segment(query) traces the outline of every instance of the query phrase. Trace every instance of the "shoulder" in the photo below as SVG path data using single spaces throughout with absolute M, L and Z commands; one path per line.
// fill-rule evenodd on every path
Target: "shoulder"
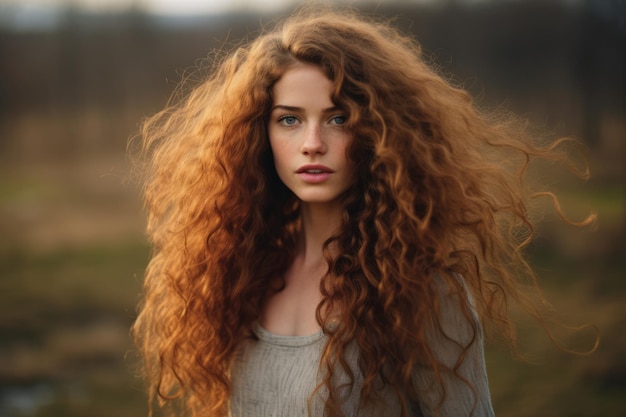
M 433 279 L 432 284 L 436 298 L 430 321 L 427 325 L 427 341 L 437 360 L 447 367 L 454 367 L 462 357 L 463 351 L 478 342 L 482 343 L 482 334 L 478 318 L 475 311 L 472 297 L 462 276 L 458 274 L 451 274 L 446 276 L 438 275 Z
M 429 327 L 426 333 L 426 342 L 437 364 L 435 369 L 417 368 L 413 374 L 413 382 L 418 394 L 420 406 L 425 416 L 493 416 L 484 356 L 484 349 L 480 324 L 474 309 L 471 295 L 461 275 L 434 278 L 433 285 L 437 299 Z

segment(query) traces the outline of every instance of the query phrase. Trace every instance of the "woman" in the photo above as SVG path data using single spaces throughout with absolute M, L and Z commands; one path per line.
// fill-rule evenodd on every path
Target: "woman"
M 418 46 L 386 25 L 367 21 L 351 14 L 302 10 L 271 31 L 230 55 L 183 100 L 162 111 L 144 124 L 143 141 L 148 159 L 145 196 L 149 213 L 148 231 L 155 251 L 146 273 L 145 298 L 134 329 L 146 366 L 152 399 L 171 406 L 176 415 L 205 416 L 493 416 L 483 357 L 482 325 L 492 324 L 514 345 L 515 331 L 506 315 L 507 301 L 512 299 L 541 320 L 541 313 L 526 289 L 535 278 L 520 251 L 531 240 L 533 228 L 527 209 L 529 194 L 523 175 L 530 157 L 561 158 L 552 145 L 545 147 L 533 143 L 513 122 L 494 121 L 475 110 L 467 93 L 451 86 L 422 61 Z

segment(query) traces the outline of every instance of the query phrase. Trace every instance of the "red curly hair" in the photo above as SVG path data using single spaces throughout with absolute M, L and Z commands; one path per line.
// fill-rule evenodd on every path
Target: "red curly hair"
M 473 325 L 474 339 L 480 336 L 480 325 L 492 324 L 514 345 L 516 331 L 506 312 L 511 299 L 541 321 L 543 317 L 534 273 L 525 260 L 521 249 L 533 238 L 533 223 L 527 208 L 533 194 L 524 178 L 527 166 L 533 157 L 568 160 L 557 148 L 563 140 L 543 145 L 532 139 L 513 118 L 483 114 L 477 110 L 466 92 L 449 84 L 424 62 L 418 45 L 386 24 L 367 20 L 348 12 L 321 12 L 304 9 L 222 60 L 189 94 L 145 122 L 142 132 L 145 167 L 145 199 L 149 215 L 148 230 L 154 252 L 146 272 L 144 299 L 133 330 L 144 361 L 152 399 L 180 405 L 179 413 L 191 416 L 228 416 L 231 365 L 235 349 L 248 337 L 274 281 L 289 267 L 299 226 L 299 202 L 276 175 L 266 127 L 272 103 L 272 88 L 293 62 L 304 62 L 319 66 L 334 84 L 331 100 L 348 114 L 347 127 L 354 138 L 347 157 L 355 162 L 358 180 L 347 196 L 340 230 L 324 244 L 329 269 L 320 286 L 323 299 L 317 310 L 317 320 L 328 336 L 320 368 L 327 371 L 321 386 L 328 386 L 327 415 L 342 415 L 331 388 L 332 371 L 339 365 L 348 370 L 343 355 L 350 343 L 357 342 L 364 381 L 362 399 L 374 396 L 374 381 L 382 379 L 398 393 L 414 393 L 410 374 L 417 365 L 430 368 L 439 379 L 441 366 L 424 338 L 429 326 L 438 326 L 439 298 L 433 282 L 440 279 L 461 296 L 461 310 Z

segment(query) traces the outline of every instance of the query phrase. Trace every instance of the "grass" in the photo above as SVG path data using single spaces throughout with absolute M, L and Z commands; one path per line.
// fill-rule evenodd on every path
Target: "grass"
M 138 380 L 133 377 L 133 355 L 126 354 L 133 349 L 128 329 L 133 320 L 140 291 L 142 270 L 147 260 L 148 250 L 144 243 L 132 242 L 125 244 L 85 247 L 35 255 L 21 249 L 0 253 L 0 331 L 3 336 L 0 346 L 0 393 L 14 389 L 13 396 L 22 396 L 35 403 L 36 394 L 43 389 L 47 394 L 37 409 L 22 415 L 37 416 L 130 416 L 145 415 L 144 397 Z M 21 415 L 8 398 L 0 397 L 0 415 Z
M 546 294 L 561 314 L 564 322 L 574 325 L 591 324 L 596 327 L 600 338 L 600 344 L 597 350 L 591 354 L 577 355 L 565 352 L 549 342 L 538 326 L 526 322 L 520 328 L 519 338 L 523 351 L 529 354 L 532 359 L 527 361 L 514 358 L 508 351 L 491 346 L 487 350 L 486 355 L 494 405 L 498 416 L 518 417 L 528 416 L 621 416 L 626 411 L 623 394 L 626 383 L 626 369 L 623 351 L 626 341 L 624 334 L 624 314 L 623 297 L 615 292 L 611 297 L 599 296 L 585 289 L 589 286 L 579 281 L 569 287 L 548 286 Z M 586 351 L 593 345 L 595 334 L 592 329 L 587 328 L 577 332 L 555 332 L 559 339 L 566 347 L 582 352 Z

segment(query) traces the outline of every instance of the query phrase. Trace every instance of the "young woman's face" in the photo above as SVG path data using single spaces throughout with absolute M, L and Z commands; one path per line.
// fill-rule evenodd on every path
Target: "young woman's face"
M 354 166 L 346 157 L 346 149 L 352 140 L 344 125 L 347 117 L 346 113 L 335 106 L 331 100 L 332 83 L 317 66 L 300 62 L 291 66 L 273 88 L 273 105 L 268 125 L 268 134 L 277 172 L 282 182 L 304 203 L 335 203 L 354 182 Z

